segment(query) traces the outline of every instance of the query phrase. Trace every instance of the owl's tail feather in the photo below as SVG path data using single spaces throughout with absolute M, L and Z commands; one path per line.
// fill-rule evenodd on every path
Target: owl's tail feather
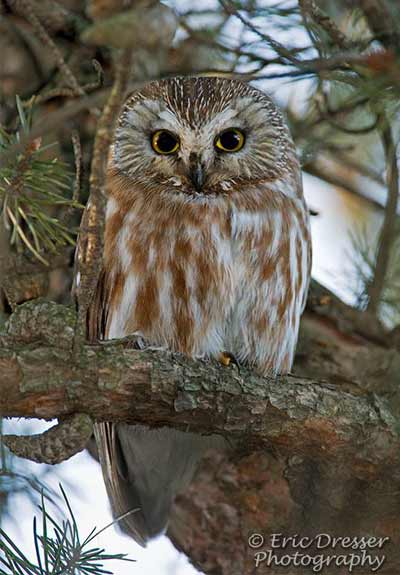
M 210 448 L 227 448 L 224 440 L 218 436 L 202 436 L 186 432 L 182 432 L 168 428 L 151 429 L 139 425 L 131 426 L 124 424 L 101 423 L 95 426 L 95 435 L 105 482 L 115 519 L 131 511 L 133 511 L 118 522 L 121 528 L 141 545 L 145 546 L 148 540 L 166 530 L 168 521 L 169 512 L 176 495 L 187 487 L 203 454 Z

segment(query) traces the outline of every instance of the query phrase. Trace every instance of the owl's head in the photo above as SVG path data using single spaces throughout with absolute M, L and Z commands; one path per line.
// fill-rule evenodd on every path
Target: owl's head
M 178 77 L 151 83 L 128 98 L 121 111 L 115 136 L 112 163 L 115 168 L 132 182 L 174 193 L 184 193 L 190 195 L 227 193 L 239 183 L 264 181 L 273 182 L 290 174 L 296 176 L 298 165 L 291 137 L 280 112 L 268 96 L 247 84 L 232 80 L 213 77 L 182 78 Z

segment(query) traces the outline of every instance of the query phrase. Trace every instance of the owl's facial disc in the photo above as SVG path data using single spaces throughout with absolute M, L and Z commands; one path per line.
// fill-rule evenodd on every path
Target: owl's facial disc
M 246 85 L 227 80 L 211 79 L 178 79 L 152 84 L 141 93 L 134 94 L 127 102 L 121 114 L 115 140 L 113 157 L 114 165 L 129 178 L 132 184 L 170 194 L 205 195 L 211 196 L 229 193 L 249 182 L 264 180 L 271 181 L 281 176 L 290 164 L 288 160 L 292 149 L 289 136 L 279 113 L 268 97 Z

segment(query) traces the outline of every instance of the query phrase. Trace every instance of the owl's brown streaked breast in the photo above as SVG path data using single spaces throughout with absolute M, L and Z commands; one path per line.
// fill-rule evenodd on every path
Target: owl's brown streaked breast
M 106 332 L 106 338 L 120 337 L 138 331 L 151 341 L 190 354 L 219 352 L 223 347 L 224 328 L 233 300 L 232 265 L 232 251 L 228 235 L 227 214 L 222 212 L 219 207 L 199 206 L 195 209 L 171 210 L 167 209 L 157 212 L 140 201 L 121 219 L 118 211 L 110 209 L 106 224 L 105 243 L 105 265 L 111 287 L 109 298 L 109 319 Z M 123 280 L 123 289 L 121 289 L 121 276 Z
M 152 343 L 192 355 L 203 354 L 217 356 L 222 350 L 229 350 L 241 360 L 250 362 L 263 374 L 290 370 L 296 344 L 300 317 L 308 280 L 310 263 L 310 241 L 307 212 L 302 198 L 289 197 L 270 186 L 239 193 L 209 201 L 191 203 L 177 195 L 163 196 L 143 190 L 134 191 L 111 186 L 108 201 L 105 240 L 105 271 L 109 288 L 106 338 L 116 338 L 139 332 Z

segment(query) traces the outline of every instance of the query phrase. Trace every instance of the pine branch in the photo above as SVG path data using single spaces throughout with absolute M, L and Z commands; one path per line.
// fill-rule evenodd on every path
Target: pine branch
M 55 254 L 66 245 L 74 245 L 73 233 L 58 217 L 53 216 L 49 208 L 67 206 L 72 209 L 80 207 L 74 198 L 70 199 L 66 197 L 66 191 L 69 191 L 69 173 L 65 164 L 56 158 L 51 160 L 43 159 L 42 153 L 47 149 L 41 147 L 41 139 L 37 138 L 29 143 L 14 163 L 9 162 L 0 169 L 0 203 L 2 216 L 5 227 L 9 233 L 10 244 L 16 246 L 18 253 L 22 252 L 22 247 L 26 248 L 38 260 L 45 266 L 49 265 L 46 256 L 46 252 Z M 21 126 L 17 133 L 12 135 L 8 133 L 0 127 L 0 150 L 6 150 L 20 140 L 20 135 L 29 133 L 30 127 L 30 118 L 26 116 L 21 102 L 17 97 L 17 104 L 19 112 Z
M 299 0 L 299 5 L 304 18 L 306 22 L 309 18 L 321 27 L 328 35 L 331 39 L 334 45 L 342 49 L 346 49 L 351 47 L 351 44 L 335 23 L 315 2 L 315 0 Z
M 179 354 L 152 348 L 134 349 L 134 340 L 130 339 L 81 346 L 73 351 L 75 315 L 72 309 L 40 300 L 19 306 L 11 318 L 6 334 L 0 337 L 0 414 L 9 417 L 63 418 L 69 414 L 84 412 L 94 420 L 145 424 L 154 427 L 165 425 L 199 432 L 220 434 L 240 450 L 249 451 L 274 447 L 288 453 L 334 456 L 340 453 L 349 457 L 349 465 L 362 466 L 367 459 L 370 465 L 380 465 L 383 461 L 395 464 L 399 461 L 400 445 L 395 421 L 385 401 L 374 396 L 350 393 L 318 380 L 291 375 L 276 379 L 259 377 L 249 369 L 226 368 L 216 362 L 191 359 Z M 384 446 L 377 454 L 371 436 L 379 432 L 385 439 Z M 81 437 L 78 433 L 78 449 L 82 449 Z M 75 451 L 70 444 L 68 455 Z M 68 431 L 64 424 L 64 437 Z
M 301 65 L 301 61 L 295 56 L 294 52 L 281 43 L 275 40 L 274 38 L 258 29 L 253 23 L 242 15 L 229 0 L 219 0 L 219 2 L 227 14 L 233 15 L 247 28 L 255 34 L 275 51 L 285 61 L 295 65 Z
M 90 95 L 78 99 L 50 114 L 39 123 L 34 124 L 28 133 L 21 135 L 20 140 L 12 143 L 0 156 L 0 169 L 9 162 L 15 161 L 15 157 L 33 141 L 43 136 L 53 133 L 68 123 L 84 110 L 91 111 L 93 107 L 103 105 L 106 101 L 110 91 L 109 89 L 105 88 Z M 141 87 L 144 83 L 138 83 L 131 87 Z

